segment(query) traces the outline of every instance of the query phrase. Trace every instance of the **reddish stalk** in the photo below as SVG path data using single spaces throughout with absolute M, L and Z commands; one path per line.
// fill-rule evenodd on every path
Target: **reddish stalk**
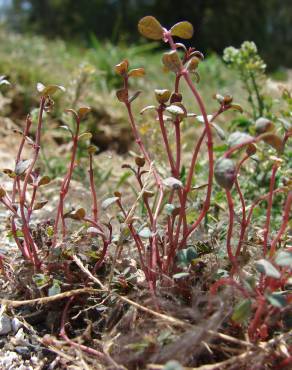
M 157 111 L 158 113 L 158 117 L 163 140 L 167 154 L 170 166 L 172 173 L 173 176 L 176 176 L 176 169 L 173 156 L 170 148 L 168 139 L 164 123 L 163 114 L 163 107 L 164 106 L 160 105 Z
M 156 237 L 157 226 L 156 226 L 158 214 L 159 214 L 162 203 L 164 193 L 163 190 L 163 185 L 160 177 L 156 169 L 153 165 L 149 155 L 142 141 L 135 122 L 132 111 L 130 102 L 126 100 L 125 105 L 127 109 L 130 122 L 135 139 L 138 146 L 139 146 L 142 153 L 149 166 L 153 167 L 153 173 L 157 187 L 159 191 L 159 200 L 157 204 L 153 219 L 152 231 L 154 235 L 152 249 L 153 255 L 151 258 L 153 271 L 156 271 L 157 263 L 157 253 L 158 249 L 157 242 L 157 235 Z M 128 92 L 128 77 L 124 77 L 124 87 Z M 155 284 L 156 277 L 152 273 L 153 277 L 153 283 Z
M 94 180 L 93 163 L 93 154 L 91 153 L 89 153 L 89 169 L 90 185 L 92 197 L 93 204 L 92 207 L 92 215 L 94 222 L 97 222 L 98 220 L 98 211 L 97 198 Z
M 292 191 L 290 190 L 284 207 L 282 223 L 279 231 L 278 232 L 278 233 L 274 239 L 271 244 L 270 253 L 270 257 L 273 257 L 276 251 L 276 247 L 280 239 L 284 233 L 288 224 L 290 218 L 290 214 L 292 203 Z
M 241 249 L 244 238 L 246 227 L 246 206 L 244 197 L 241 190 L 240 185 L 238 181 L 238 175 L 243 164 L 249 157 L 249 155 L 246 155 L 239 163 L 237 168 L 237 172 L 235 182 L 235 186 L 239 196 L 242 208 L 242 214 L 241 225 L 240 234 L 235 256 L 238 257 L 240 254 Z
M 255 315 L 249 326 L 248 331 L 249 338 L 252 340 L 255 340 L 256 338 L 256 332 L 261 323 L 261 319 L 263 314 L 265 310 L 266 302 L 265 298 L 263 296 L 259 296 L 257 300 L 257 307 Z
M 27 217 L 24 210 L 26 199 L 27 186 L 29 181 L 31 177 L 32 172 L 39 155 L 40 147 L 40 142 L 42 125 L 43 117 L 47 96 L 41 97 L 36 135 L 35 143 L 33 147 L 34 148 L 34 152 L 31 164 L 27 170 L 25 176 L 23 183 L 22 190 L 19 189 L 19 204 L 22 222 L 22 229 L 25 241 L 28 247 L 31 251 L 33 258 L 33 262 L 36 267 L 39 268 L 41 264 L 37 254 L 37 248 L 31 236 L 28 223 Z
M 19 147 L 15 162 L 16 165 L 19 161 L 20 160 L 24 145 L 25 144 L 26 136 L 28 136 L 30 128 L 32 124 L 32 121 L 30 115 L 28 115 L 26 119 L 26 123 L 24 131 L 22 137 Z M 16 183 L 17 179 L 18 178 L 14 178 L 13 184 L 12 197 L 11 195 L 12 203 L 12 205 L 15 201 L 17 185 Z
M 266 221 L 264 231 L 263 250 L 263 254 L 265 257 L 267 253 L 268 235 L 269 235 L 270 223 L 272 207 L 273 199 L 273 192 L 274 190 L 276 173 L 278 168 L 278 163 L 274 163 L 273 167 L 272 168 L 272 172 L 270 180 L 270 184 L 268 202 L 267 208 Z
M 230 190 L 225 190 L 229 211 L 229 224 L 226 243 L 227 253 L 230 261 L 233 267 L 233 271 L 236 271 L 238 266 L 237 265 L 237 261 L 233 253 L 231 244 L 231 240 L 233 231 L 234 217 L 234 207 L 232 198 Z
M 73 138 L 73 145 L 72 149 L 70 162 L 68 171 L 63 181 L 60 189 L 59 202 L 56 215 L 54 227 L 54 232 L 53 247 L 56 245 L 58 233 L 58 225 L 61 217 L 62 223 L 62 234 L 64 239 L 66 235 L 66 226 L 63 211 L 64 213 L 64 201 L 69 189 L 72 176 L 75 165 L 75 161 L 77 150 L 78 144 L 78 140 L 80 125 L 80 118 L 77 116 L 75 116 L 76 127 L 75 134 Z
M 214 295 L 217 293 L 218 289 L 222 286 L 229 285 L 236 288 L 236 289 L 240 291 L 245 298 L 249 298 L 250 296 L 249 292 L 238 283 L 234 280 L 231 278 L 222 278 L 218 280 L 210 287 L 210 293 Z

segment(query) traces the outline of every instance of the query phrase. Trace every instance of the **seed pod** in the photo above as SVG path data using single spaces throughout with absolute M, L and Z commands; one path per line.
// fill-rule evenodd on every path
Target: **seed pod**
M 227 190 L 231 190 L 232 187 L 234 183 L 236 176 L 236 167 L 234 163 L 231 159 L 227 158 L 221 158 L 219 159 L 218 159 L 215 165 L 214 171 L 216 182 L 222 187 Z

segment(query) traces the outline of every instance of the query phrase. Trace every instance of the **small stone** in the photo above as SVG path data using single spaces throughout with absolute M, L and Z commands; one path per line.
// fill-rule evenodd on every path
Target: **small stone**
M 6 315 L 2 315 L 0 318 L 0 335 L 4 335 L 7 334 L 12 331 L 11 319 Z
M 18 360 L 20 360 L 19 359 L 18 355 L 14 352 L 10 351 L 7 351 L 3 357 L 3 358 L 0 359 L 0 364 L 3 365 L 3 368 L 7 369 L 11 367 L 13 363 L 14 362 Z
M 12 328 L 14 332 L 17 332 L 22 326 L 22 325 L 21 321 L 17 318 L 13 318 L 11 322 Z

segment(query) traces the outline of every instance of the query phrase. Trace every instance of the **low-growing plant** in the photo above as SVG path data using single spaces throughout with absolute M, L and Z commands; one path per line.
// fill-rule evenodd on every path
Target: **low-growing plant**
M 88 149 L 88 170 L 92 207 L 90 216 L 83 207 L 65 212 L 65 205 L 71 183 L 72 175 L 77 165 L 76 158 L 78 145 L 81 140 L 89 141 L 92 134 L 82 131 L 82 121 L 91 108 L 86 107 L 66 110 L 74 119 L 74 129 L 68 126 L 72 141 L 71 155 L 68 167 L 60 188 L 55 218 L 48 231 L 49 238 L 48 249 L 41 250 L 33 233 L 32 215 L 46 204 L 46 200 L 36 200 L 39 188 L 50 183 L 49 176 L 41 176 L 36 166 L 41 148 L 41 136 L 44 112 L 52 108 L 52 96 L 58 91 L 65 91 L 60 85 L 39 86 L 40 104 L 35 139 L 30 138 L 31 116 L 27 117 L 24 131 L 20 132 L 21 138 L 14 168 L 3 171 L 12 179 L 12 193 L 1 187 L 1 202 L 10 212 L 11 232 L 24 259 L 30 262 L 38 273 L 46 271 L 54 255 L 65 252 L 68 239 L 67 218 L 81 222 L 88 234 L 98 238 L 100 249 L 92 270 L 94 275 L 106 261 L 110 244 L 116 249 L 109 279 L 109 288 L 112 281 L 116 262 L 123 252 L 125 243 L 128 239 L 135 245 L 139 262 L 153 298 L 160 287 L 170 287 L 176 282 L 191 281 L 192 268 L 196 265 L 200 251 L 196 245 L 195 233 L 201 228 L 209 230 L 209 215 L 214 214 L 212 222 L 226 221 L 226 217 L 221 210 L 227 205 L 226 253 L 229 263 L 223 277 L 218 274 L 208 286 L 212 294 L 217 294 L 220 287 L 229 285 L 237 289 L 241 297 L 234 309 L 231 322 L 248 326 L 249 340 L 267 339 L 272 332 L 280 327 L 291 298 L 288 293 L 288 287 L 291 282 L 291 248 L 278 248 L 285 245 L 285 233 L 289 224 L 292 199 L 288 143 L 292 133 L 289 118 L 285 114 L 285 124 L 278 125 L 268 118 L 260 117 L 254 120 L 254 135 L 244 132 L 232 132 L 227 139 L 225 133 L 216 121 L 219 116 L 230 110 L 242 112 L 241 106 L 234 102 L 231 95 L 214 94 L 218 107 L 216 111 L 209 112 L 197 88 L 200 79 L 199 70 L 204 57 L 201 52 L 180 42 L 173 41 L 175 37 L 190 39 L 194 33 L 192 25 L 185 21 L 177 23 L 169 30 L 164 27 L 153 16 L 146 16 L 139 21 L 138 28 L 142 35 L 153 40 L 162 40 L 171 49 L 162 55 L 163 68 L 169 71 L 173 79 L 173 90 L 158 87 L 153 94 L 153 104 L 142 109 L 141 114 L 153 114 L 153 120 L 160 128 L 161 140 L 167 159 L 167 172 L 159 166 L 152 154 L 151 147 L 146 147 L 139 131 L 139 123 L 132 110 L 133 102 L 140 97 L 141 91 L 132 92 L 130 82 L 136 78 L 145 78 L 145 68 L 131 69 L 127 58 L 114 67 L 124 85 L 116 93 L 118 99 L 125 107 L 139 153 L 134 155 L 134 164 L 125 163 L 123 167 L 132 172 L 136 181 L 136 200 L 131 204 L 126 201 L 121 188 L 99 205 L 94 178 L 93 162 L 96 148 L 90 145 Z M 247 182 L 253 170 L 253 163 L 259 162 L 258 151 L 262 160 L 272 166 L 268 192 L 251 201 L 241 190 L 242 177 Z M 266 202 L 266 215 L 257 247 L 256 260 L 248 273 L 245 268 L 245 262 L 248 255 L 248 236 L 255 208 L 262 202 Z M 199 137 L 194 143 L 190 159 L 186 155 L 182 141 L 182 124 L 193 125 L 193 121 L 204 124 Z M 271 229 L 273 202 L 278 193 L 283 195 L 281 224 L 278 231 Z M 196 172 L 200 154 L 208 158 L 207 183 L 203 185 L 197 183 Z M 184 104 L 183 80 L 194 98 L 194 105 L 191 109 Z M 218 206 L 212 199 L 214 190 L 225 193 L 226 204 Z M 214 148 L 215 136 L 225 142 L 220 158 Z M 30 159 L 23 159 L 23 148 L 25 144 L 31 145 L 32 154 Z M 194 216 L 189 217 L 190 212 L 194 211 L 194 204 L 199 205 Z M 258 106 L 260 116 L 264 111 L 259 99 Z M 197 193 L 204 190 L 206 195 L 202 200 Z M 279 182 L 275 181 L 278 173 L 284 178 Z M 175 146 L 169 144 L 174 140 L 169 136 L 173 131 Z M 117 221 L 119 226 L 119 232 L 113 231 Z M 62 337 L 66 336 L 62 320 Z M 111 209 L 109 220 L 104 221 Z M 70 280 L 70 272 L 67 268 L 66 273 Z M 72 261 L 69 251 L 66 257 Z M 55 279 L 53 287 L 59 284 Z M 66 314 L 70 302 L 65 307 Z M 196 196 L 200 201 L 194 203 Z

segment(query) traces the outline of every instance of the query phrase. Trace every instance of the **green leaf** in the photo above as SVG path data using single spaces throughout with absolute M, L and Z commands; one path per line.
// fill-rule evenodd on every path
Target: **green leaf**
M 250 299 L 245 299 L 238 303 L 235 307 L 231 318 L 232 318 L 233 321 L 238 322 L 240 323 L 245 321 L 250 316 L 251 312 L 252 303 Z
M 176 207 L 172 204 L 167 203 L 166 205 L 165 203 L 165 208 L 167 215 L 170 215 L 168 216 L 172 215 L 172 214 Z
M 188 247 L 177 252 L 176 256 L 177 258 L 178 265 L 181 267 L 188 267 L 191 262 L 198 257 L 198 255 L 196 249 L 193 247 Z
M 138 29 L 139 31 L 144 37 L 155 40 L 159 40 L 163 38 L 163 32 L 164 34 L 163 28 L 156 18 L 152 16 L 145 16 L 139 21 L 138 25 Z
M 281 308 L 285 307 L 287 304 L 287 300 L 285 296 L 283 296 L 281 292 L 274 292 L 276 293 L 266 294 L 267 301 L 268 300 L 274 307 Z
M 80 134 L 78 138 L 79 141 L 86 141 L 91 139 L 92 138 L 92 134 L 88 132 L 86 132 L 81 134 Z
M 183 272 L 175 274 L 173 276 L 174 279 L 179 279 L 187 277 L 190 275 L 188 272 Z
M 46 230 L 48 236 L 51 237 L 54 235 L 54 227 L 52 226 L 48 226 Z
M 105 210 L 110 206 L 113 204 L 115 204 L 118 199 L 119 201 L 119 197 L 111 197 L 106 199 L 102 202 L 101 206 L 103 210 Z
M 34 282 L 39 288 L 42 287 L 48 283 L 49 279 L 50 278 L 46 275 L 42 274 L 34 274 L 32 278 Z
M 292 251 L 290 250 L 283 250 L 278 252 L 275 259 L 275 263 L 280 266 L 286 266 L 292 268 Z
M 153 234 L 149 227 L 145 227 L 141 229 L 138 233 L 139 236 L 145 239 L 149 238 L 153 236 Z
M 162 370 L 182 370 L 184 369 L 182 365 L 177 361 L 173 360 L 169 361 L 164 365 L 164 366 Z
M 54 279 L 53 282 L 52 286 L 49 288 L 48 292 L 48 296 L 53 296 L 61 293 L 60 281 L 59 283 L 59 281 Z
M 256 262 L 255 266 L 258 272 L 265 274 L 267 276 L 277 279 L 279 279 L 281 276 L 280 272 L 272 265 L 272 263 L 267 260 L 263 259 L 261 259 Z
M 181 38 L 184 39 L 188 39 L 192 38 L 194 30 L 192 25 L 191 23 L 186 21 L 181 21 L 183 22 L 176 23 L 170 30 L 172 36 L 176 36 Z

